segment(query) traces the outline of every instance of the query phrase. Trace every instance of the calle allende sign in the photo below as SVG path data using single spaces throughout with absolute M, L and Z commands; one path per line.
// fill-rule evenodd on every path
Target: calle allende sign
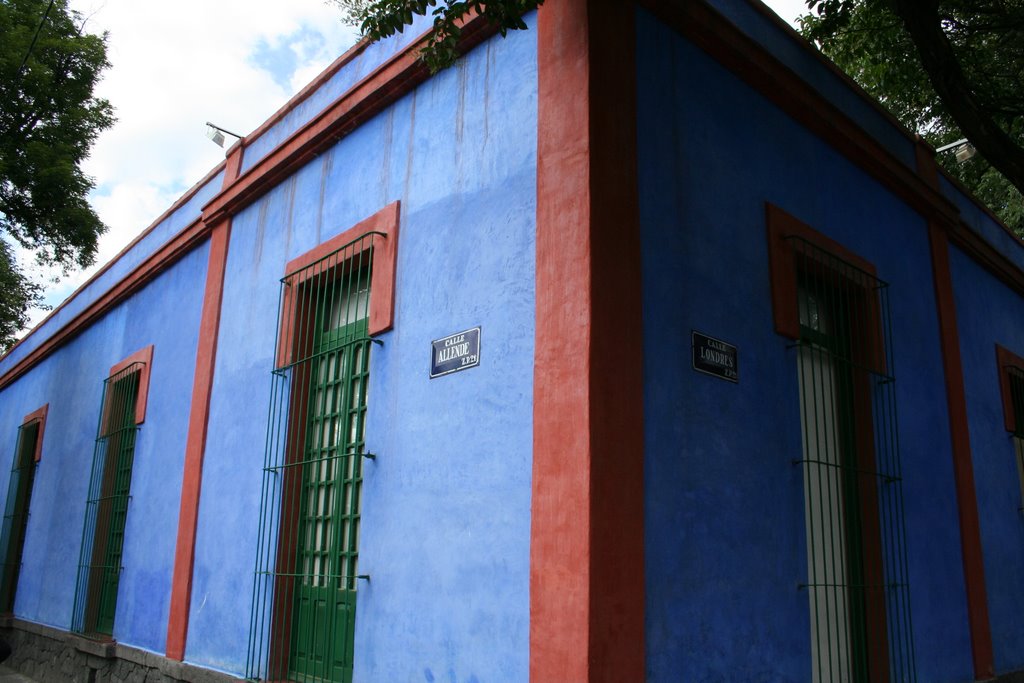
M 476 327 L 431 342 L 431 355 L 430 378 L 433 378 L 478 366 L 480 361 L 480 345 L 481 327 Z

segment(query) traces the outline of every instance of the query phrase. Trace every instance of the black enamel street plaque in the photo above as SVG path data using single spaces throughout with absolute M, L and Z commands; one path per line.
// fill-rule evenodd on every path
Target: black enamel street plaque
M 477 327 L 432 341 L 430 379 L 478 366 L 480 361 L 480 339 L 481 327 Z
M 738 382 L 738 358 L 737 347 L 720 340 L 708 336 L 692 330 L 692 365 L 695 370 L 733 382 Z

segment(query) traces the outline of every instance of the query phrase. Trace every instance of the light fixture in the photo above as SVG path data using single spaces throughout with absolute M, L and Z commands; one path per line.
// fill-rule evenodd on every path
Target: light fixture
M 224 147 L 225 141 L 225 134 L 241 139 L 242 136 L 214 124 L 210 122 L 206 122 L 207 129 L 206 132 L 207 137 L 220 147 Z
M 971 143 L 966 143 L 956 150 L 955 155 L 958 162 L 962 164 L 971 159 L 977 152 L 976 148 Z
M 965 163 L 976 155 L 977 151 L 975 147 L 965 138 L 964 138 L 942 146 L 936 149 L 936 154 L 951 150 L 955 150 L 955 157 L 960 164 Z

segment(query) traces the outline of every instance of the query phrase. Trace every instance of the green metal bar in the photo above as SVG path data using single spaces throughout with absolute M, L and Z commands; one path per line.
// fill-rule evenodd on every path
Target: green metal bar
M 370 340 L 366 332 L 368 309 L 372 235 L 368 235 L 283 278 L 279 310 L 283 326 L 292 326 L 290 347 L 281 349 L 281 337 L 275 345 L 277 358 L 285 358 L 285 367 L 273 369 L 261 505 L 260 536 L 257 547 L 246 676 L 252 680 L 351 680 L 351 617 L 339 621 L 333 616 L 354 607 L 355 581 L 369 577 L 355 573 L 362 460 L 368 457 L 362 437 Z M 305 605 L 321 605 L 310 611 Z
M 118 576 L 122 570 L 123 537 L 130 496 L 130 483 L 137 428 L 134 421 L 139 379 L 143 364 L 135 363 L 104 380 L 101 398 L 101 406 L 87 497 L 72 619 L 72 630 L 85 633 L 111 633 L 116 609 Z M 97 551 L 103 555 L 102 560 L 97 562 Z

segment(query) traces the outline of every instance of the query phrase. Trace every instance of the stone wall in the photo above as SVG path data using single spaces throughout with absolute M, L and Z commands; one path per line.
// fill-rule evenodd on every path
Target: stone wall
M 10 643 L 13 653 L 5 663 L 8 667 L 34 679 L 40 683 L 175 683 L 183 681 L 190 683 L 238 683 L 241 679 L 222 673 L 171 660 L 157 654 L 118 644 L 112 641 L 95 641 L 65 631 L 7 617 L 0 619 L 0 637 Z

